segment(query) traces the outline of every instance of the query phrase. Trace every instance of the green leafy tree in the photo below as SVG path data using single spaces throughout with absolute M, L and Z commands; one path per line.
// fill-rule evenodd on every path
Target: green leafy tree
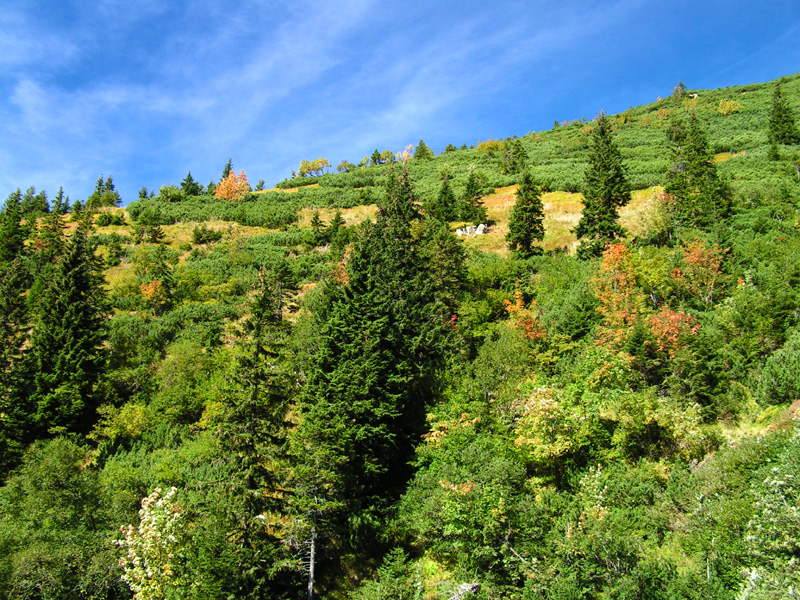
M 665 190 L 668 195 L 670 215 L 675 225 L 707 229 L 726 217 L 730 209 L 730 191 L 726 182 L 719 177 L 707 139 L 696 115 L 691 115 L 687 121 L 676 121 L 668 134 L 672 148 L 674 165 L 669 174 Z
M 625 231 L 619 223 L 619 209 L 630 202 L 630 187 L 621 154 L 612 137 L 612 124 L 605 115 L 601 115 L 593 131 L 588 168 L 585 175 L 584 190 L 584 206 L 580 221 L 574 232 L 581 242 L 578 248 L 578 257 L 584 259 L 600 256 L 605 246 L 617 239 L 624 237 Z
M 541 186 L 534 182 L 529 172 L 525 171 L 516 194 L 517 198 L 509 219 L 509 230 L 506 237 L 510 250 L 517 256 L 521 258 L 528 258 L 542 253 L 542 247 L 533 245 L 535 241 L 541 242 L 544 238 L 544 209 L 541 197 Z
M 381 154 L 378 150 L 377 147 L 372 154 L 370 158 L 370 161 L 373 166 L 375 166 L 383 164 L 383 158 Z
M 759 394 L 763 402 L 767 404 L 775 404 L 790 403 L 800 398 L 800 331 L 796 331 L 788 337 L 784 346 L 768 358 L 762 371 L 759 386 Z
M 339 173 L 348 172 L 357 167 L 345 159 L 343 159 L 337 166 L 337 170 Z
M 413 156 L 414 160 L 427 160 L 433 158 L 433 153 L 423 140 L 420 140 L 417 146 L 414 151 Z
M 773 94 L 772 102 L 769 114 L 769 139 L 772 144 L 793 144 L 800 143 L 800 133 L 798 130 L 793 112 L 781 92 L 781 82 L 776 82 Z

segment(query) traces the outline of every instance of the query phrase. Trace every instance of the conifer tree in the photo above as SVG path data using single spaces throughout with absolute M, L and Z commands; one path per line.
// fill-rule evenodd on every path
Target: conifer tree
M 428 204 L 427 214 L 431 217 L 443 221 L 451 221 L 457 218 L 457 209 L 455 195 L 450 185 L 448 176 L 444 174 L 438 195 Z
M 520 139 L 515 139 L 505 143 L 501 157 L 500 172 L 511 175 L 520 173 L 526 169 L 529 161 L 529 157 L 522 144 Z
M 793 144 L 800 143 L 800 133 L 797 128 L 793 112 L 782 94 L 781 87 L 781 83 L 779 80 L 775 85 L 769 117 L 769 139 L 772 144 Z
M 433 157 L 433 153 L 423 140 L 420 140 L 413 154 L 413 158 L 416 160 L 427 160 Z
M 384 517 L 386 507 L 398 497 L 410 474 L 408 464 L 424 424 L 425 407 L 431 397 L 431 381 L 436 342 L 436 329 L 443 320 L 435 301 L 431 279 L 410 232 L 410 217 L 415 214 L 415 197 L 406 171 L 398 179 L 393 176 L 376 223 L 367 226 L 349 253 L 340 285 L 331 284 L 327 304 L 318 314 L 319 321 L 315 338 L 319 348 L 306 375 L 307 383 L 300 401 L 301 421 L 292 439 L 298 467 L 294 476 L 299 517 L 306 526 L 306 538 L 315 543 L 336 531 L 354 544 Z
M 16 259 L 0 275 L 0 473 L 7 473 L 15 466 L 24 448 L 25 437 L 32 411 L 30 405 L 26 377 L 23 367 L 26 348 L 28 344 L 29 314 L 25 293 L 29 280 L 29 274 L 20 259 Z
M 62 215 L 66 214 L 70 211 L 69 197 L 64 194 L 63 187 L 60 187 L 59 190 L 54 199 L 52 211 Z
M 671 199 L 671 216 L 674 223 L 679 226 L 707 229 L 727 216 L 730 208 L 730 191 L 725 181 L 719 177 L 707 139 L 695 114 L 687 120 L 674 122 L 668 134 L 672 148 L 674 165 L 669 174 L 665 190 Z
M 232 165 L 232 161 L 230 157 L 229 158 L 226 164 L 223 169 L 222 176 L 220 179 L 220 183 L 225 180 L 229 176 L 233 169 Z
M 477 225 L 481 223 L 486 223 L 488 217 L 486 208 L 482 200 L 483 190 L 479 178 L 474 169 L 470 169 L 463 196 L 460 205 L 460 211 L 459 218 L 466 221 L 470 221 Z
M 25 233 L 21 223 L 22 214 L 20 206 L 21 202 L 21 194 L 19 188 L 16 191 L 9 195 L 4 206 L 2 214 L 2 224 L 0 224 L 0 263 L 9 263 L 22 252 L 25 239 Z
M 105 359 L 103 348 L 106 335 L 105 299 L 99 262 L 88 239 L 89 224 L 84 220 L 73 235 L 55 272 L 52 284 L 45 291 L 39 304 L 31 336 L 30 354 L 32 379 L 31 401 L 34 406 L 33 424 L 34 434 L 38 436 L 65 431 L 87 432 L 91 427 L 98 399 L 95 389 L 103 370 Z
M 625 235 L 625 231 L 619 223 L 618 210 L 630 202 L 630 188 L 620 152 L 613 139 L 611 123 L 607 117 L 601 114 L 593 131 L 589 166 L 585 174 L 584 193 L 584 206 L 581 218 L 574 232 L 581 242 L 577 252 L 579 258 L 584 259 L 600 256 L 606 245 Z
M 201 196 L 203 192 L 202 186 L 194 180 L 192 176 L 190 170 L 186 177 L 181 183 L 181 190 L 184 196 L 188 197 L 197 196 Z
M 528 258 L 542 253 L 542 248 L 533 244 L 544 239 L 544 209 L 541 197 L 541 186 L 535 183 L 529 172 L 525 171 L 516 194 L 517 198 L 509 219 L 509 230 L 506 237 L 510 250 L 519 258 Z
M 108 206 L 113 207 L 121 205 L 121 198 L 115 187 L 111 175 L 106 179 L 101 175 L 96 184 L 95 191 L 86 199 L 86 207 L 91 208 L 98 208 Z
M 268 592 L 282 576 L 275 576 L 275 566 L 285 549 L 264 518 L 265 514 L 286 513 L 286 500 L 282 484 L 282 464 L 285 460 L 287 423 L 286 416 L 295 381 L 286 359 L 286 341 L 289 331 L 283 316 L 296 285 L 286 262 L 281 262 L 268 269 L 260 269 L 244 326 L 242 352 L 236 363 L 233 377 L 236 387 L 224 400 L 224 410 L 219 427 L 219 438 L 223 452 L 234 460 L 225 509 L 228 516 L 230 532 L 228 536 L 235 544 L 236 593 L 236 598 L 260 598 L 275 597 Z M 291 573 L 284 571 L 283 578 L 291 577 Z
M 315 246 L 319 246 L 324 244 L 326 240 L 326 229 L 324 223 L 321 219 L 319 212 L 319 210 L 315 210 L 310 223 L 312 231 Z

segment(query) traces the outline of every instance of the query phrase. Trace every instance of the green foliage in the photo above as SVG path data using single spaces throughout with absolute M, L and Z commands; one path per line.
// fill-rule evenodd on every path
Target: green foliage
M 434 157 L 433 153 L 423 140 L 420 140 L 417 146 L 414 151 L 413 156 L 414 160 L 428 160 Z
M 106 179 L 101 175 L 96 184 L 95 190 L 86 200 L 86 208 L 117 207 L 121 206 L 122 201 L 119 194 L 116 190 L 111 175 Z
M 509 175 L 516 175 L 526 170 L 530 159 L 521 142 L 518 138 L 506 143 L 505 142 L 500 160 L 500 164 L 499 171 L 504 174 Z
M 785 345 L 768 358 L 762 370 L 758 389 L 760 397 L 765 404 L 775 404 L 790 403 L 800 398 L 800 332 L 794 331 L 788 338 Z
M 581 243 L 578 249 L 578 256 L 584 259 L 599 256 L 607 244 L 625 235 L 625 231 L 619 223 L 619 209 L 630 201 L 630 186 L 620 152 L 612 137 L 612 127 L 610 121 L 605 115 L 601 115 L 592 134 L 592 145 L 588 169 L 585 175 L 584 198 L 584 207 L 580 222 L 574 231 Z
M 192 196 L 201 196 L 204 192 L 202 185 L 196 182 L 189 171 L 181 184 L 180 188 L 183 195 L 187 197 Z
M 81 224 L 71 238 L 65 250 L 65 254 L 55 270 L 54 279 L 42 296 L 31 335 L 30 364 L 32 379 L 30 402 L 35 409 L 32 418 L 33 431 L 39 436 L 65 431 L 87 432 L 93 421 L 93 414 L 99 400 L 96 387 L 104 369 L 105 355 L 103 348 L 106 334 L 105 313 L 105 294 L 100 282 L 100 267 L 87 238 L 86 225 Z
M 542 248 L 534 245 L 535 241 L 541 242 L 544 238 L 544 208 L 541 199 L 541 186 L 533 180 L 529 173 L 524 171 L 516 196 L 516 200 L 509 219 L 509 230 L 506 236 L 509 248 L 517 257 L 525 259 L 542 253 Z
M 669 175 L 666 191 L 669 196 L 669 212 L 677 227 L 693 227 L 707 229 L 728 215 L 730 208 L 730 191 L 725 181 L 718 176 L 711 152 L 705 134 L 701 128 L 698 118 L 693 113 L 687 121 L 674 123 L 668 135 L 672 145 L 674 165 Z
M 793 112 L 787 102 L 783 97 L 781 89 L 781 82 L 776 82 L 769 114 L 769 131 L 768 136 L 771 143 L 792 144 L 800 143 L 800 131 L 798 131 Z

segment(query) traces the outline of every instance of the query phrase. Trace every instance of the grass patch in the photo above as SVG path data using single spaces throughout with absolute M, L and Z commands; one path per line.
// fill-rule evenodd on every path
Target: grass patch
M 577 247 L 578 241 L 572 231 L 577 226 L 582 214 L 584 196 L 579 193 L 557 191 L 543 194 L 542 199 L 545 212 L 545 237 L 542 244 L 545 251 L 567 248 L 570 253 Z M 464 239 L 464 245 L 488 252 L 492 252 L 505 256 L 509 254 L 505 240 L 511 211 L 516 201 L 517 185 L 497 189 L 495 193 L 483 199 L 490 220 L 494 223 L 486 234 Z M 620 222 L 628 231 L 630 236 L 638 235 L 647 227 L 648 219 L 652 213 L 657 195 L 664 190 L 662 186 L 632 192 L 631 202 L 620 210 Z

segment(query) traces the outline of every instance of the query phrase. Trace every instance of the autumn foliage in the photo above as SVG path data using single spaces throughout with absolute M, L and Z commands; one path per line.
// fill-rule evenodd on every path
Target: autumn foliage
M 644 299 L 641 293 L 636 287 L 636 279 L 630 250 L 624 243 L 607 244 L 598 273 L 592 282 L 599 305 L 596 310 L 603 316 L 603 324 L 598 342 L 620 347 L 624 344 L 630 329 L 637 321 L 644 306 Z
M 701 326 L 695 317 L 682 311 L 676 311 L 668 307 L 664 307 L 657 314 L 650 317 L 649 322 L 651 330 L 656 340 L 658 349 L 662 352 L 666 352 L 670 358 L 674 358 L 676 350 L 680 347 L 682 339 L 686 336 L 696 336 Z
M 539 321 L 539 314 L 536 300 L 532 300 L 528 308 L 525 305 L 522 293 L 518 288 L 514 295 L 514 301 L 504 300 L 505 308 L 511 318 L 512 327 L 522 330 L 526 337 L 531 340 L 540 340 L 544 338 L 546 333 L 542 325 Z
M 216 188 L 215 194 L 216 198 L 237 201 L 243 199 L 246 195 L 252 191 L 251 187 L 243 169 L 238 176 L 232 169 L 226 178 L 224 178 Z

